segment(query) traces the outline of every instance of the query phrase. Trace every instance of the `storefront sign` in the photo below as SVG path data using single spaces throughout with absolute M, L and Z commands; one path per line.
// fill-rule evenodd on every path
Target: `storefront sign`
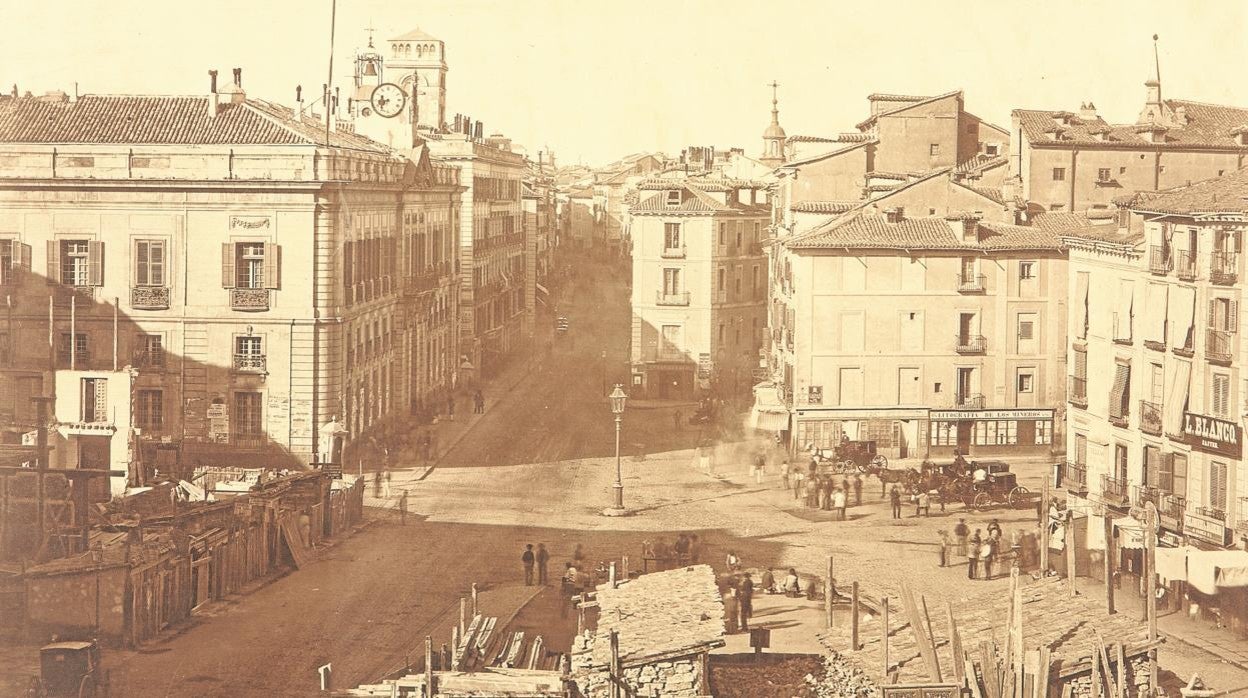
M 711 376 L 713 365 L 710 353 L 699 353 L 698 370 L 698 378 L 705 380 L 709 379 Z
M 271 224 L 271 220 L 266 217 L 242 216 L 230 216 L 230 229 L 233 230 L 237 229 L 252 230 L 269 228 Z
M 1205 516 L 1190 511 L 1184 513 L 1183 529 L 1187 536 L 1221 547 L 1227 545 L 1227 536 L 1228 530 L 1223 521 L 1210 517 Z
M 207 408 L 208 428 L 208 441 L 216 443 L 228 443 L 229 439 L 229 417 L 227 405 L 223 403 L 213 403 Z
M 953 410 L 931 411 L 929 415 L 930 420 L 943 421 L 974 420 L 1051 420 L 1053 416 L 1052 410 L 1043 409 L 1021 410 Z
M 1241 457 L 1241 428 L 1235 423 L 1212 417 L 1184 412 L 1184 431 L 1189 445 L 1198 450 L 1237 458 Z

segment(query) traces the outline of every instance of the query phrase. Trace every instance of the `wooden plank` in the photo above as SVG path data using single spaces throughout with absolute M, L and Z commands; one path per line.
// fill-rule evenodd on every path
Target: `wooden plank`
M 1094 628 L 1093 631 L 1095 635 L 1096 647 L 1104 672 L 1106 687 L 1106 695 L 1118 695 L 1111 673 L 1111 666 L 1105 644 L 1098 630 Z
M 1042 646 L 1039 651 L 1039 669 L 1040 673 L 1038 677 L 1034 698 L 1048 698 L 1049 692 L 1052 662 L 1051 649 L 1046 646 Z
M 921 596 L 919 598 L 924 622 L 925 632 L 932 646 L 932 655 L 936 671 L 936 682 L 942 682 L 939 655 L 935 650 L 937 644 L 926 602 L 925 597 Z
M 1091 694 L 1092 698 L 1102 698 L 1101 681 L 1101 660 L 1099 652 L 1094 650 L 1091 661 L 1092 665 L 1091 676 Z M 1069 682 L 1067 686 L 1068 690 L 1071 684 Z
M 281 519 L 280 524 L 281 533 L 290 551 L 296 568 L 301 570 L 309 561 L 307 551 L 303 545 L 292 516 L 286 516 Z
M 860 610 L 859 587 L 858 581 L 852 582 L 851 603 L 851 649 L 856 651 L 860 648 L 859 639 L 859 621 Z
M 976 675 L 974 662 L 969 659 L 964 661 L 962 671 L 967 680 L 971 692 L 972 698 L 986 698 L 981 690 L 980 683 Z
M 965 670 L 966 659 L 963 653 L 960 635 L 956 623 L 951 603 L 946 601 L 946 619 L 956 682 L 960 687 L 964 686 L 968 675 Z M 973 681 L 973 673 L 971 677 Z
M 1116 643 L 1115 646 L 1117 664 L 1116 671 L 1115 694 L 1116 698 L 1124 698 L 1127 692 L 1126 683 L 1126 663 L 1124 647 L 1123 643 Z
M 903 583 L 901 587 L 901 601 L 921 656 L 925 664 L 931 680 L 937 683 L 941 682 L 940 669 L 931 640 L 927 634 L 919 611 L 911 591 L 907 585 Z

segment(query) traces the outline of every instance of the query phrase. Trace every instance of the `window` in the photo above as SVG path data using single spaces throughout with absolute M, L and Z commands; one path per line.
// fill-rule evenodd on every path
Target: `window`
M 665 229 L 664 250 L 678 250 L 681 246 L 680 223 L 665 223 Z
M 1059 168 L 1053 168 L 1052 173 L 1052 181 L 1065 181 L 1065 168 L 1057 167 Z
M 999 144 L 988 144 L 985 148 L 986 154 L 990 156 L 994 156 L 998 155 L 999 151 Z
M 974 445 L 1012 445 L 1017 444 L 1017 420 L 981 420 L 974 423 Z
M 722 345 L 725 341 L 725 335 L 726 327 L 724 323 L 719 323 L 718 328 L 718 342 Z
M 933 421 L 931 424 L 930 437 L 929 441 L 931 446 L 957 446 L 957 423 L 950 421 Z
M 1130 392 L 1130 363 L 1117 362 L 1115 366 L 1115 375 L 1111 390 L 1109 404 L 1109 416 L 1113 419 L 1125 420 L 1129 414 Z
M 63 364 L 68 364 L 71 360 L 71 353 L 75 361 L 85 361 L 89 356 L 88 334 L 84 333 L 61 333 L 58 346 L 58 359 Z
M 1125 174 L 1127 170 L 1128 169 L 1124 166 L 1120 166 L 1119 169 L 1119 174 Z
M 1209 508 L 1222 512 L 1226 512 L 1227 498 L 1227 464 L 1220 462 L 1214 461 L 1209 464 L 1209 496 L 1208 500 Z
M 1029 280 L 1034 280 L 1036 272 L 1036 262 L 1032 261 L 1019 261 L 1019 279 L 1024 281 Z
M 1109 182 L 1112 176 L 1110 168 L 1098 168 L 1097 180 L 1100 182 Z
M 1049 210 L 1055 212 L 1061 211 L 1065 209 L 1065 204 L 1059 203 L 1051 203 L 1049 206 Z
M 63 284 L 82 287 L 102 285 L 103 243 L 98 241 L 78 240 L 49 241 L 49 278 L 58 279 Z
M 1237 331 L 1237 302 L 1226 298 L 1215 298 L 1210 300 L 1209 309 L 1209 325 L 1211 329 L 1233 333 Z
M 929 147 L 929 155 L 934 157 L 940 155 L 940 143 L 932 143 Z
M 1229 416 L 1230 404 L 1230 375 L 1221 373 L 1213 373 L 1211 379 L 1211 402 L 1210 407 L 1214 416 L 1225 418 Z
M 751 273 L 751 284 L 752 294 L 757 297 L 761 288 L 760 266 L 756 264 L 752 266 Z
M 280 279 L 280 248 L 277 244 L 260 242 L 240 242 L 238 243 L 223 243 L 222 252 L 222 285 L 226 288 L 255 289 L 278 289 Z M 380 253 L 380 247 L 376 248 L 375 253 Z M 369 262 L 365 261 L 365 267 L 369 266 Z
M 245 335 L 234 337 L 234 351 L 233 364 L 235 370 L 246 371 L 258 371 L 263 372 L 266 368 L 266 359 L 263 346 L 263 338 L 258 336 Z
M 1035 320 L 1033 314 L 1020 314 L 1018 317 L 1018 337 L 1020 341 L 1029 341 L 1034 339 L 1034 330 Z
M 236 442 L 251 443 L 263 435 L 262 420 L 262 392 L 234 392 L 234 407 L 230 426 Z
M 161 368 L 165 366 L 165 354 L 163 344 L 163 336 L 159 334 L 143 334 L 138 336 L 135 362 L 139 368 Z
M 719 223 L 718 238 L 718 245 L 722 247 L 727 245 L 727 223 L 723 222 Z
M 669 206 L 675 206 L 680 205 L 682 199 L 681 190 L 668 190 L 666 193 L 666 204 Z
M 717 291 L 722 293 L 725 289 L 726 283 L 726 268 L 720 266 L 717 270 Z
M 681 288 L 680 269 L 674 268 L 665 268 L 663 271 L 663 291 L 664 295 L 675 295 L 679 293 Z
M 81 421 L 85 423 L 93 423 L 108 422 L 107 378 L 82 378 L 81 383 L 80 407 Z
M 661 328 L 662 341 L 661 352 L 664 357 L 679 357 L 681 353 L 681 327 L 678 325 L 663 325 Z
M 1032 393 L 1033 391 L 1034 376 L 1030 373 L 1019 373 L 1017 377 L 1017 393 Z
M 136 391 L 136 416 L 137 426 L 145 433 L 159 433 L 163 426 L 163 391 L 158 389 L 141 389 Z
M 1052 420 L 1037 420 L 1035 423 L 1035 444 L 1040 445 L 1044 445 L 1051 444 L 1052 440 L 1053 424 Z
M 134 249 L 135 259 L 135 284 L 139 286 L 151 286 L 160 287 L 165 285 L 165 266 L 166 262 L 165 247 L 165 242 L 161 240 L 136 240 Z
M 1111 477 L 1122 483 L 1126 482 L 1127 478 L 1129 454 L 1127 446 L 1122 444 L 1115 444 L 1114 466 L 1114 470 Z

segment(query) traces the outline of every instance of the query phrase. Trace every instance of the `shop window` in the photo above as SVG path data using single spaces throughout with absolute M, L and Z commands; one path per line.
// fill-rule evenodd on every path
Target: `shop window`
M 1053 422 L 1050 420 L 1037 420 L 1035 423 L 1035 444 L 1040 445 L 1047 445 L 1052 443 Z M 1085 442 L 1085 450 L 1086 448 L 1086 440 Z

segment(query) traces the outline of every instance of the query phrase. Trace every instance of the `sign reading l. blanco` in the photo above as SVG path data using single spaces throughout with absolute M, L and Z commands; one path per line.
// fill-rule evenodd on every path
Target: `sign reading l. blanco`
M 988 420 L 1048 420 L 1053 418 L 1052 410 L 1044 409 L 1020 409 L 1016 410 L 957 410 L 931 411 L 928 419 L 942 421 L 973 420 L 983 419 Z
M 240 229 L 245 229 L 249 230 L 269 228 L 271 224 L 271 219 L 267 217 L 253 216 L 231 216 L 229 226 L 231 230 Z
M 1239 458 L 1242 451 L 1240 426 L 1232 422 L 1208 416 L 1184 412 L 1184 432 L 1187 437 L 1187 443 L 1194 448 L 1202 451 Z

